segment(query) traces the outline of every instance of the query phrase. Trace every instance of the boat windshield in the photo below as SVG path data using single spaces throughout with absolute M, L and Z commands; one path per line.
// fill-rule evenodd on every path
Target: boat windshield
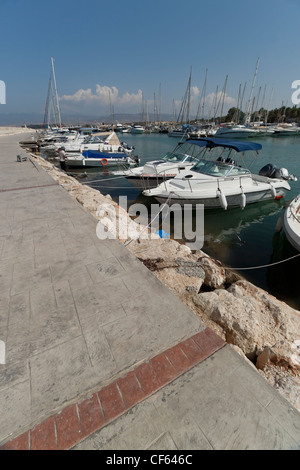
M 187 162 L 191 162 L 195 160 L 195 158 L 187 154 L 179 152 L 169 152 L 161 159 L 165 161 L 173 162 L 173 163 L 186 161 Z
M 251 173 L 246 169 L 235 165 L 235 162 L 228 163 L 220 161 L 215 161 L 201 160 L 192 167 L 191 170 L 200 173 L 212 176 L 218 176 L 222 177 L 233 176 L 237 176 Z

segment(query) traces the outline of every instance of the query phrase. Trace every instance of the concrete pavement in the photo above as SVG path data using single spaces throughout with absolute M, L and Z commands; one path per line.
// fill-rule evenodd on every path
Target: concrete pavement
M 0 445 L 4 449 L 151 449 L 300 449 L 300 414 L 265 381 L 249 364 L 212 332 L 117 240 L 99 240 L 96 235 L 96 221 L 61 187 L 41 168 L 29 160 L 17 163 L 16 155 L 22 152 L 17 144 L 25 136 L 1 136 L 0 141 L 0 261 L 0 339 L 5 345 L 5 364 L 0 365 Z

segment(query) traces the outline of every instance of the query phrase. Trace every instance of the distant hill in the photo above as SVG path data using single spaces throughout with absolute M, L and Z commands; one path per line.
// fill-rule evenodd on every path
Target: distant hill
M 0 113 L 0 126 L 22 126 L 25 124 L 30 128 L 30 124 L 35 125 L 42 125 L 44 120 L 44 115 L 36 113 Z M 74 115 L 66 115 L 62 114 L 62 123 L 65 125 L 75 125 L 79 124 L 82 125 L 87 124 L 112 123 L 112 116 L 104 116 Z M 125 123 L 142 122 L 141 114 L 129 114 L 123 113 L 123 114 L 114 114 L 114 122 Z M 162 121 L 169 121 L 173 119 L 171 115 L 164 114 L 160 117 Z M 149 121 L 153 121 L 153 115 L 150 113 L 148 117 Z

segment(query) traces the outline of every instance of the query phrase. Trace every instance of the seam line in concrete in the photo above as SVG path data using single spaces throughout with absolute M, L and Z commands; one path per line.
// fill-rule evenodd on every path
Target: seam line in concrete
M 40 185 L 34 186 L 24 187 L 16 188 L 0 189 L 0 193 L 4 192 L 15 191 L 19 191 L 23 190 L 32 189 L 40 188 L 52 186 L 59 186 L 59 184 L 57 183 L 51 183 L 49 184 Z

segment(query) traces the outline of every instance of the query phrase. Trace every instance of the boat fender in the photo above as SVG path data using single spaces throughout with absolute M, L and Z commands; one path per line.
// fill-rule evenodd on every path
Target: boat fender
M 276 190 L 272 184 L 270 184 L 270 188 L 272 196 L 275 198 L 276 196 Z
M 218 194 L 217 194 L 222 208 L 225 210 L 227 210 L 228 205 L 226 197 L 223 192 L 219 189 L 218 190 Z
M 241 198 L 240 205 L 240 206 L 243 210 L 245 208 L 246 204 L 246 196 L 242 188 Z
M 104 159 L 101 159 L 101 163 L 103 166 L 107 166 L 108 164 L 108 160 L 106 158 L 102 158 Z

